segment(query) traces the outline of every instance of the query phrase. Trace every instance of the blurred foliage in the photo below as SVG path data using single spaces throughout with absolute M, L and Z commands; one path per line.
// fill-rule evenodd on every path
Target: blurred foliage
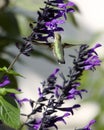
M 87 72 L 85 72 L 84 76 L 82 77 L 83 81 L 82 79 L 82 85 L 83 89 L 87 89 L 88 91 L 87 95 L 86 93 L 86 97 L 84 101 L 84 102 L 89 101 L 95 102 L 97 103 L 100 110 L 95 119 L 96 119 L 96 123 L 94 125 L 94 130 L 104 130 L 104 122 L 103 124 L 104 118 L 104 81 L 103 76 L 104 78 L 104 73 L 103 66 L 99 67 L 98 67 L 96 71 L 94 73 L 90 72 L 85 73 Z

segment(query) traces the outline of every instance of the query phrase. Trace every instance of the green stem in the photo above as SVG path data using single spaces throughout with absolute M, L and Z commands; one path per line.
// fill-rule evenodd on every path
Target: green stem
M 8 68 L 8 72 L 10 70 L 18 59 L 19 57 L 22 53 L 20 52 L 14 59 Z

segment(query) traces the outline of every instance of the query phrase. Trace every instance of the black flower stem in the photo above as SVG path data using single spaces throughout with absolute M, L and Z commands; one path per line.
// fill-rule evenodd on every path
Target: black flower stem
M 10 65 L 9 64 L 8 71 L 13 67 L 13 66 L 18 59 L 19 57 L 22 53 L 20 51 L 19 53 L 14 59 Z

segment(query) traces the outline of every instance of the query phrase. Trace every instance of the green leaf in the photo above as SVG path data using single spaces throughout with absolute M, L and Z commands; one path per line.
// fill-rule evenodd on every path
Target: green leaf
M 11 82 L 8 86 L 10 88 L 18 88 L 17 79 L 16 81 L 16 76 L 12 75 L 9 75 L 9 78 Z M 1 58 L 0 59 L 0 67 L 3 68 L 5 66 L 9 66 L 10 62 L 9 64 L 8 60 Z M 1 79 L 4 75 L 4 72 L 0 71 L 0 77 Z
M 7 67 L 3 66 L 5 67 L 0 68 L 0 71 L 4 72 L 7 71 Z
M 20 40 L 20 31 L 17 19 L 14 13 L 10 12 L 9 11 L 5 9 L 4 11 L 0 11 L 0 26 L 1 30 L 0 37 L 0 52 L 2 52 L 4 48 L 11 44 L 13 44 L 13 42 L 21 41 Z
M 8 73 L 6 74 L 9 74 L 22 77 L 25 77 L 13 70 L 10 70 L 6 72 Z
M 0 97 L 0 120 L 5 124 L 12 128 L 18 129 L 20 126 L 20 112 L 19 108 L 15 106 L 10 103 L 5 99 L 1 96 Z
M 3 66 L 5 67 L 0 68 L 0 71 L 5 72 L 7 71 L 7 67 Z
M 0 88 L 0 95 L 6 95 L 6 93 L 5 88 Z
M 4 95 L 4 96 L 9 93 L 19 94 L 22 93 L 17 90 L 12 88 L 0 88 L 0 95 Z
M 1 69 L 0 67 L 0 78 L 2 78 L 3 77 L 7 70 L 7 68 L 6 67 L 2 67 Z
M 5 91 L 8 93 L 21 94 L 21 92 L 15 89 L 11 88 L 5 88 Z
M 12 70 L 8 70 L 8 68 L 4 66 L 5 67 L 0 68 L 0 71 L 5 73 L 8 74 L 16 76 L 24 77 L 22 75 L 11 69 Z
M 11 34 L 13 36 L 19 36 L 20 34 L 20 32 L 17 20 L 15 15 L 7 10 L 3 11 L 0 11 L 0 25 L 3 29 L 4 30 L 9 34 Z

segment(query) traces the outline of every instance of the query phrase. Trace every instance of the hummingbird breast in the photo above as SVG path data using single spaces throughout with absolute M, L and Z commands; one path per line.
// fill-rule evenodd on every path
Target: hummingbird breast
M 53 48 L 53 52 L 55 56 L 56 57 L 58 62 L 61 64 L 65 64 L 64 55 L 64 48 L 62 46 L 61 42 L 56 42 L 55 44 L 54 42 Z

